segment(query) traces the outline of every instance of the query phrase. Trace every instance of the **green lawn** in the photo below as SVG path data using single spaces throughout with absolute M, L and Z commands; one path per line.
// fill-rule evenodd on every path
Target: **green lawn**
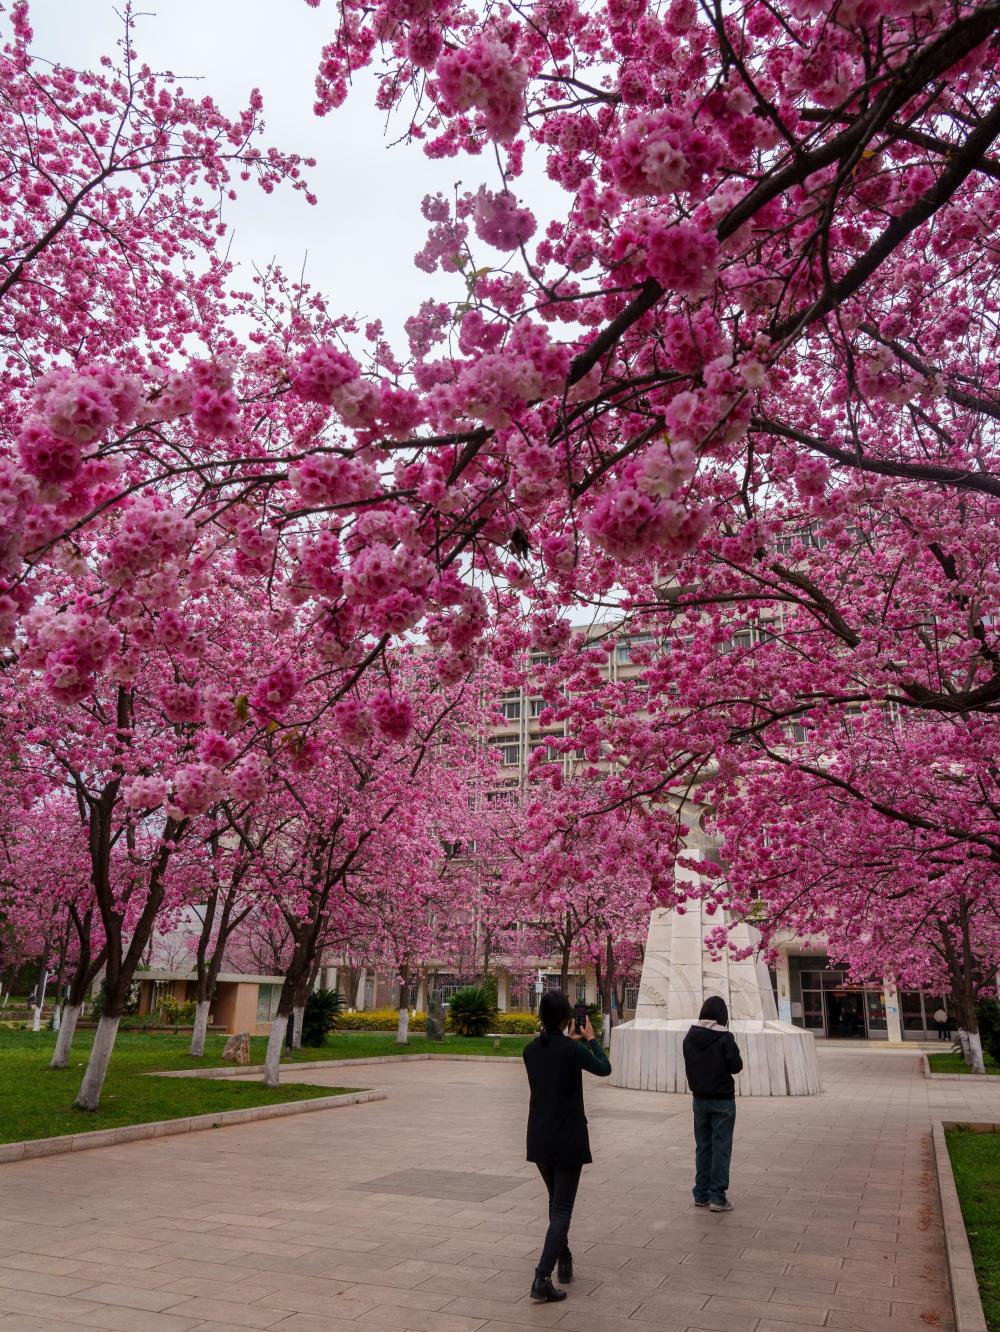
M 950 1130 L 946 1134 L 949 1152 L 968 1234 L 989 1332 L 1000 1332 L 1000 1134 Z
M 960 1053 L 949 1053 L 927 1055 L 931 1073 L 968 1074 L 972 1071 Z M 987 1074 L 995 1075 L 1000 1074 L 1000 1067 L 990 1055 L 984 1053 L 984 1060 L 985 1070 Z
M 150 1121 L 326 1096 L 345 1089 L 288 1083 L 277 1089 L 267 1089 L 258 1082 L 246 1083 L 230 1079 L 162 1079 L 141 1076 L 149 1072 L 221 1066 L 225 1036 L 209 1036 L 202 1060 L 187 1055 L 190 1036 L 133 1032 L 119 1033 L 99 1111 L 93 1114 L 72 1108 L 94 1033 L 85 1030 L 76 1035 L 69 1068 L 56 1073 L 46 1068 L 56 1041 L 53 1032 L 0 1032 L 0 1143 L 63 1135 Z M 396 1046 L 393 1033 L 346 1033 L 333 1036 L 326 1047 L 296 1051 L 294 1063 L 432 1050 L 466 1054 L 494 1053 L 492 1041 L 449 1037 L 444 1042 L 430 1043 L 422 1036 L 413 1036 L 405 1049 Z M 528 1037 L 503 1038 L 500 1053 L 519 1056 Z M 253 1039 L 251 1061 L 262 1064 L 267 1040 Z

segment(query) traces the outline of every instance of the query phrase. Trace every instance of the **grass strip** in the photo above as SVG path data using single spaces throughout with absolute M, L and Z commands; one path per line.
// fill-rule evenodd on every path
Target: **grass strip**
M 975 1132 L 964 1130 L 946 1130 L 946 1138 L 954 1176 L 968 1235 L 985 1315 L 990 1332 L 1000 1332 L 1000 1134 Z
M 962 1054 L 949 1052 L 940 1054 L 928 1054 L 928 1061 L 931 1073 L 962 1074 L 970 1074 L 973 1070 L 966 1064 Z M 984 1053 L 985 1073 L 993 1075 L 1000 1075 L 1000 1065 L 990 1056 Z

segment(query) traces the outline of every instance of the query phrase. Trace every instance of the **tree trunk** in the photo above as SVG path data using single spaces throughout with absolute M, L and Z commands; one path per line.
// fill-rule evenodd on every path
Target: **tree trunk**
M 969 1056 L 968 1061 L 974 1074 L 985 1074 L 985 1067 L 980 1034 L 978 1029 L 967 1031 L 967 1036 L 969 1048 Z
M 120 1015 L 102 1015 L 99 1021 L 85 1075 L 75 1103 L 76 1107 L 84 1110 L 95 1111 L 99 1108 L 101 1094 L 114 1045 L 120 1020 Z
M 287 1031 L 288 1013 L 279 1012 L 272 1021 L 265 1058 L 265 1069 L 263 1077 L 264 1086 L 275 1088 L 279 1086 L 280 1080 L 280 1066 L 281 1052 Z
M 956 1029 L 955 1034 L 961 1049 L 962 1056 L 967 1065 L 971 1065 L 972 1061 L 968 1034 L 960 1024 Z
M 396 1043 L 402 1045 L 408 1044 L 409 1010 L 405 1004 L 401 1004 L 398 1010 L 398 1024 L 396 1038 Z
M 68 1065 L 69 1057 L 76 1027 L 82 1004 L 67 1003 L 63 1011 L 54 1054 L 49 1065 L 49 1069 L 65 1069 Z
M 305 1007 L 304 1003 L 296 1003 L 293 1008 L 293 1028 L 292 1045 L 293 1049 L 301 1049 L 302 1043 L 302 1035 Z
M 606 937 L 606 951 L 605 982 L 602 995 L 603 1024 L 603 1037 L 606 1048 L 610 1048 L 614 987 L 614 954 L 611 933 Z
M 198 1000 L 196 1008 L 193 1031 L 189 1052 L 191 1056 L 199 1057 L 203 1056 L 211 1005 L 209 1000 Z

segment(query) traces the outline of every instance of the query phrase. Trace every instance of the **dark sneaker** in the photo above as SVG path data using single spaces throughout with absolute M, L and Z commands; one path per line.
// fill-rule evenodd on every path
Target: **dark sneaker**
M 557 1267 L 557 1277 L 560 1283 L 564 1285 L 572 1282 L 574 1273 L 573 1270 L 573 1260 L 571 1252 L 567 1250 L 558 1260 Z
M 535 1302 L 558 1302 L 567 1299 L 567 1292 L 554 1286 L 550 1277 L 541 1278 L 535 1277 L 531 1286 L 530 1297 Z
M 712 1201 L 709 1204 L 710 1211 L 716 1213 L 722 1213 L 734 1211 L 734 1205 L 728 1200 Z
M 702 1200 L 694 1199 L 694 1206 L 701 1208 L 705 1208 L 709 1207 L 709 1199 Z

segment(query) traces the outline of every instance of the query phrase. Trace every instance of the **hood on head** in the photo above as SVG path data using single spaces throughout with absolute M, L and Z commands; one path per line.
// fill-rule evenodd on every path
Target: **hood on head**
M 697 1023 L 689 1029 L 688 1037 L 697 1048 L 704 1049 L 714 1044 L 726 1033 L 727 1029 L 716 1024 Z

